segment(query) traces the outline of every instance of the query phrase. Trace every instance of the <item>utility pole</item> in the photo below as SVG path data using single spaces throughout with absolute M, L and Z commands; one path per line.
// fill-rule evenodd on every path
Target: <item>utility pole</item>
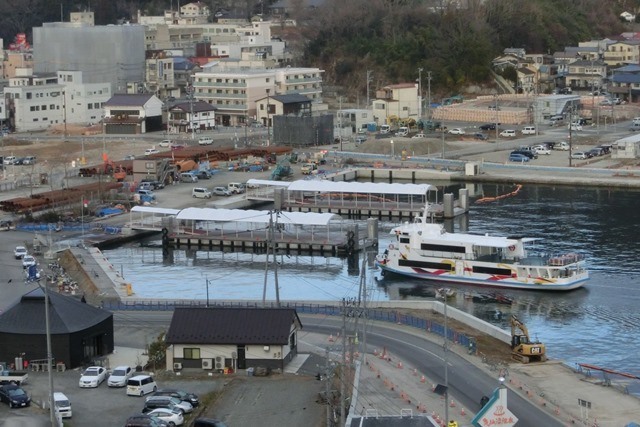
M 339 99 L 338 121 L 338 129 L 339 135 L 338 135 L 340 143 L 340 151 L 343 151 L 342 130 L 342 96 L 340 96 Z
M 444 393 L 445 401 L 445 419 L 448 424 L 449 420 L 449 412 L 448 389 L 448 327 L 447 304 L 447 298 L 448 288 L 443 289 L 444 311 L 444 344 L 443 348 L 444 352 L 444 373 L 445 389 Z
M 427 71 L 428 87 L 428 107 L 427 105 L 428 113 L 428 119 L 431 120 L 431 71 Z
M 370 96 L 369 85 L 372 80 L 372 72 L 371 70 L 367 70 L 366 73 L 366 90 L 367 102 L 366 106 L 367 110 L 369 108 Z
M 194 90 L 192 76 L 191 78 L 191 82 L 189 88 L 190 111 L 189 124 L 189 125 L 191 129 L 191 139 L 194 140 L 195 138 L 195 134 L 194 136 L 195 130 L 194 121 L 193 102 Z
M 47 348 L 47 355 L 49 391 L 49 405 L 50 419 L 52 426 L 56 425 L 55 406 L 53 395 L 54 391 L 53 384 L 52 369 L 52 362 L 53 358 L 52 349 L 50 325 L 49 312 L 49 296 L 46 282 L 44 287 L 45 319 L 46 340 Z
M 275 286 L 276 302 L 276 306 L 280 308 L 279 290 L 278 273 L 277 269 L 276 246 L 274 228 L 273 211 L 269 211 L 269 223 L 267 233 L 267 239 L 266 258 L 263 291 L 262 306 L 266 307 L 266 293 L 269 264 L 269 253 L 272 253 L 274 265 Z M 275 212 L 278 216 L 279 213 Z M 277 217 L 276 218 L 276 225 L 277 223 Z
M 342 303 L 342 316 L 343 320 L 342 329 L 342 357 L 341 378 L 340 385 L 341 383 L 340 398 L 340 426 L 344 426 L 346 421 L 345 412 L 346 411 L 345 404 L 346 387 L 346 383 L 348 379 L 346 373 L 347 372 L 346 367 L 347 364 L 346 359 L 346 300 L 347 299 L 343 298 Z
M 422 80 L 421 76 L 423 69 L 424 68 L 419 68 L 418 70 L 419 74 L 418 83 L 418 118 L 421 119 L 422 117 L 422 88 L 421 84 Z

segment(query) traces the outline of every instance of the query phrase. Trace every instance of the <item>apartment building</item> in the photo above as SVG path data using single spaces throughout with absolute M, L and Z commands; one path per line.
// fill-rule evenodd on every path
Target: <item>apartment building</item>
M 317 68 L 296 68 L 268 69 L 238 70 L 220 70 L 214 62 L 204 67 L 204 71 L 194 74 L 193 86 L 195 98 L 209 103 L 215 106 L 219 124 L 226 126 L 246 123 L 249 118 L 256 119 L 256 101 L 270 95 L 283 95 L 298 94 L 306 96 L 313 104 L 322 104 L 322 75 L 323 71 Z
M 35 75 L 32 69 L 19 69 L 16 77 L 9 79 L 9 86 L 4 88 L 4 96 L 6 100 L 6 110 L 5 115 L 9 125 L 18 132 L 25 132 L 45 130 L 53 125 L 98 123 L 103 116 L 102 104 L 111 96 L 109 83 L 97 84 L 83 84 L 81 71 L 62 71 L 55 73 Z
M 640 40 L 627 40 L 612 43 L 607 45 L 605 52 L 604 50 L 603 59 L 605 64 L 610 67 L 614 67 L 631 64 L 640 64 Z

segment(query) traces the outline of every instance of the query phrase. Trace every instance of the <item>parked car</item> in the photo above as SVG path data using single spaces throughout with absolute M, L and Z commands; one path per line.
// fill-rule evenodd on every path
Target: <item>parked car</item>
M 158 417 L 145 414 L 141 414 L 139 415 L 135 415 L 128 418 L 125 423 L 125 427 L 165 427 L 170 425 L 166 421 L 162 420 Z
M 195 198 L 211 198 L 212 194 L 207 188 L 201 187 L 196 187 L 192 189 L 192 197 Z
M 150 396 L 145 399 L 145 403 L 142 412 L 147 414 L 155 409 L 160 408 L 177 409 L 185 413 L 190 413 L 193 411 L 193 407 L 190 403 L 171 396 Z
M 530 160 L 537 159 L 538 157 L 536 153 L 532 151 L 528 150 L 515 150 L 510 153 L 512 154 L 520 154 L 526 156 Z
M 125 155 L 124 158 L 124 160 L 135 160 L 135 155 Z
M 515 137 L 516 135 L 516 131 L 514 130 L 503 130 L 499 135 L 499 136 L 504 137 Z
M 106 380 L 107 370 L 103 367 L 97 366 L 93 366 L 87 368 L 82 374 L 79 381 L 79 386 L 83 388 L 93 388 L 97 387 Z
M 572 123 L 568 125 L 568 129 L 572 131 L 581 131 L 583 130 L 582 125 L 581 125 L 578 123 Z
M 587 154 L 584 152 L 573 152 L 570 157 L 573 159 L 579 159 L 583 160 L 588 158 Z
M 488 106 L 489 111 L 490 110 L 499 111 L 502 109 L 500 107 L 494 104 L 492 104 Z
M 631 127 L 628 129 L 633 132 L 638 131 L 640 130 L 640 123 L 632 123 Z
M 122 387 L 126 386 L 128 379 L 132 377 L 134 371 L 131 366 L 122 365 L 124 366 L 119 366 L 114 369 L 109 376 L 107 383 L 108 387 Z
M 19 386 L 12 384 L 8 384 L 6 385 L 0 386 L 0 401 L 8 404 L 10 408 L 25 407 L 30 406 L 31 400 L 30 396 Z
M 27 156 L 23 158 L 22 163 L 24 165 L 32 165 L 36 164 L 37 160 L 36 156 Z
M 152 178 L 145 178 L 141 180 L 140 189 L 148 189 L 152 191 L 160 189 L 162 189 L 165 187 L 164 183 L 156 180 Z M 149 184 L 150 188 L 143 188 L 142 185 L 145 184 Z
M 585 152 L 585 153 L 589 159 L 590 158 L 596 157 L 601 155 L 601 150 L 596 148 L 594 148 Z
M 517 153 L 511 153 L 509 156 L 509 161 L 514 162 L 528 162 L 530 158 L 525 155 Z
M 14 253 L 15 259 L 21 259 L 26 255 L 28 254 L 26 247 L 22 246 L 16 246 L 15 250 L 14 248 Z
M 365 136 L 357 136 L 355 140 L 356 144 L 361 144 L 367 141 L 367 137 Z
M 454 135 L 464 135 L 465 133 L 465 131 L 463 129 L 459 128 L 453 128 L 449 130 L 448 133 Z
M 554 150 L 567 151 L 571 148 L 570 147 L 568 143 L 564 141 L 559 141 L 561 142 L 556 143 L 553 148 Z
M 176 151 L 181 150 L 186 148 L 186 145 L 182 144 L 172 144 L 170 148 L 171 148 L 172 151 Z
M 522 129 L 521 133 L 524 135 L 535 135 L 536 133 L 536 128 L 533 126 L 526 126 Z
M 426 137 L 424 133 L 418 133 L 414 135 L 410 138 L 413 139 L 421 139 L 426 138 Z
M 22 265 L 24 269 L 25 269 L 31 266 L 37 265 L 37 260 L 33 256 L 26 254 L 28 255 L 24 255 L 22 259 Z
M 73 414 L 71 404 L 69 399 L 64 393 L 60 392 L 54 392 L 54 402 L 56 409 L 57 413 L 59 413 L 62 418 L 71 418 Z
M 3 164 L 8 165 L 13 165 L 17 161 L 17 157 L 15 156 L 4 156 L 3 160 Z
M 496 128 L 496 124 L 491 123 L 489 124 L 484 124 L 479 127 L 480 130 L 488 131 L 489 130 L 495 130 Z
M 189 393 L 185 391 L 177 389 L 160 389 L 155 392 L 153 396 L 168 396 L 175 397 L 183 401 L 191 403 L 193 407 L 199 407 L 199 397 L 193 393 Z
M 475 139 L 480 140 L 487 140 L 488 138 L 488 136 L 486 134 L 482 133 L 475 133 L 474 136 Z
M 205 418 L 198 418 L 194 420 L 194 422 L 193 427 L 227 427 L 227 425 L 221 421 L 215 419 Z
M 160 152 L 155 148 L 149 148 L 145 150 L 144 155 L 147 156 L 152 155 Z
M 158 408 L 153 410 L 146 415 L 148 415 L 156 417 L 165 422 L 171 427 L 176 426 L 180 426 L 184 424 L 184 416 L 182 411 L 178 409 Z
M 214 187 L 212 191 L 213 196 L 214 195 L 221 196 L 230 196 L 232 195 L 231 191 L 224 187 Z
M 158 144 L 160 147 L 167 148 L 171 146 L 171 140 L 163 140 Z
M 543 154 L 545 155 L 549 155 L 551 154 L 551 150 L 547 147 L 538 145 L 538 146 L 533 147 L 533 151 L 537 154 L 539 155 Z

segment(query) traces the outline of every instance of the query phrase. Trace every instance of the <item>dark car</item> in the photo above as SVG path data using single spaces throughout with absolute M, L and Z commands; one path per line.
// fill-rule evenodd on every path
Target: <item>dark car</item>
M 8 404 L 10 408 L 25 407 L 30 405 L 31 399 L 27 393 L 20 387 L 12 384 L 0 386 L 0 401 L 5 402 Z
M 148 189 L 152 191 L 164 188 L 165 187 L 164 183 L 157 181 L 157 180 L 145 178 L 140 181 L 141 185 L 140 188 L 143 188 L 143 184 L 147 184 L 149 185 L 144 185 L 144 189 Z
M 195 173 L 195 174 L 199 180 L 204 179 L 210 179 L 211 175 L 206 171 L 202 170 Z
M 484 124 L 479 127 L 479 129 L 484 130 L 482 131 L 495 130 L 496 128 L 496 124 L 490 123 L 492 124 Z
M 603 154 L 601 150 L 597 148 L 596 148 L 586 151 L 585 153 L 589 159 L 590 158 L 591 158 L 599 156 Z
M 525 156 L 529 158 L 530 160 L 538 158 L 537 157 L 537 156 L 534 152 L 525 150 L 516 150 L 510 153 L 511 154 L 520 154 Z
M 482 140 L 487 140 L 488 138 L 486 134 L 482 133 L 475 133 L 474 136 L 475 139 Z
M 182 390 L 176 389 L 160 389 L 155 392 L 153 396 L 168 396 L 175 397 L 183 401 L 189 402 L 193 407 L 197 407 L 199 404 L 199 397 L 195 394 L 186 392 Z

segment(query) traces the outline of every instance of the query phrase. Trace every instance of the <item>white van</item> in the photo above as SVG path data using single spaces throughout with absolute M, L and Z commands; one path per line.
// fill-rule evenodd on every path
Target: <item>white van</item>
M 71 404 L 69 400 L 66 395 L 61 392 L 54 392 L 54 402 L 56 410 L 61 416 L 63 418 L 72 418 L 72 413 Z
M 180 174 L 180 181 L 182 182 L 189 183 L 193 183 L 198 182 L 198 177 L 194 174 L 186 172 Z
M 211 198 L 212 194 L 207 188 L 197 187 L 196 187 L 192 189 L 192 197 L 197 198 Z
M 521 132 L 524 135 L 534 135 L 536 134 L 536 130 L 534 126 L 527 126 L 523 128 Z
M 409 132 L 409 128 L 407 127 L 400 127 L 396 133 L 395 135 L 400 137 L 404 137 L 408 136 Z
M 140 396 L 157 391 L 157 385 L 155 381 L 151 376 L 147 375 L 138 375 L 131 378 L 127 381 L 127 389 L 126 394 L 132 396 Z
M 236 182 L 232 182 L 228 184 L 227 188 L 231 193 L 236 194 L 240 194 L 245 192 L 245 185 L 241 183 Z
M 634 118 L 633 119 L 633 125 L 640 125 L 640 117 L 636 117 Z
M 212 145 L 213 143 L 213 139 L 210 137 L 201 137 L 200 139 L 199 137 L 198 144 L 201 145 Z
M 380 130 L 380 134 L 387 134 L 389 133 L 391 129 L 390 125 L 381 125 Z

